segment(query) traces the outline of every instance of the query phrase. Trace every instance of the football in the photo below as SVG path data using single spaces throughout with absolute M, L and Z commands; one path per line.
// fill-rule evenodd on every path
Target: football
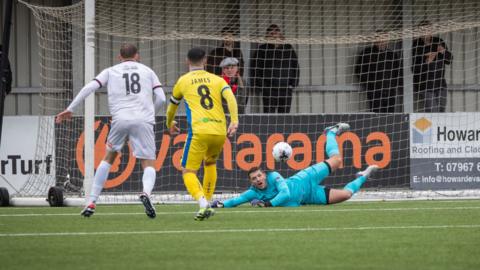
M 288 143 L 284 142 L 280 142 L 276 144 L 275 144 L 273 148 L 272 153 L 273 156 L 276 161 L 281 161 L 285 162 L 286 161 L 291 157 L 292 153 L 292 148 Z

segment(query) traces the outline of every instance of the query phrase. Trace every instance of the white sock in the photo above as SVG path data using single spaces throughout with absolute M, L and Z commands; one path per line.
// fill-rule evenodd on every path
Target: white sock
M 146 167 L 143 172 L 142 183 L 143 181 L 143 192 L 150 196 L 155 184 L 156 172 L 154 168 L 152 167 Z
M 89 204 L 96 201 L 98 198 L 103 188 L 104 184 L 107 179 L 111 165 L 107 162 L 102 160 L 95 173 L 94 181 L 92 185 L 90 196 Z
M 200 208 L 204 208 L 208 207 L 209 203 L 208 205 L 208 202 L 204 196 L 203 196 L 199 199 L 198 203 L 199 201 L 199 204 Z

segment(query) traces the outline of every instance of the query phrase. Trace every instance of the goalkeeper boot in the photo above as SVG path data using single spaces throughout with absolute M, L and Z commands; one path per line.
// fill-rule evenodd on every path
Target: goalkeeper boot
M 344 132 L 350 129 L 350 125 L 348 123 L 344 123 L 340 122 L 335 125 L 325 128 L 324 132 L 325 134 L 329 131 L 330 131 L 334 132 L 337 135 L 339 135 Z
M 208 219 L 209 217 L 214 215 L 215 213 L 214 209 L 209 206 L 205 208 L 201 208 L 197 213 L 194 218 L 194 220 L 199 221 L 203 221 L 204 219 Z
M 380 169 L 378 165 L 371 165 L 368 167 L 363 171 L 358 172 L 356 175 L 356 177 L 365 176 L 367 178 L 369 178 L 370 175 Z
M 152 219 L 156 217 L 156 211 L 148 195 L 144 193 L 139 196 L 139 198 L 144 206 L 146 215 L 150 218 L 152 218 Z
M 92 216 L 95 212 L 96 204 L 92 202 L 83 209 L 80 214 L 82 215 L 80 216 L 88 217 Z

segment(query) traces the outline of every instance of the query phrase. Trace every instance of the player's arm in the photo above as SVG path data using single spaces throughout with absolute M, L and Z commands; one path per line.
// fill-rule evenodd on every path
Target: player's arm
M 170 131 L 171 134 L 175 134 L 179 132 L 179 128 L 175 126 L 176 122 L 174 120 L 175 115 L 179 105 L 183 97 L 183 96 L 180 90 L 180 82 L 178 81 L 174 87 L 172 94 L 170 98 L 170 103 L 167 109 L 167 113 L 166 114 L 167 118 L 166 122 L 167 128 L 171 130 Z
M 441 46 L 438 49 L 441 54 L 441 58 L 442 56 L 444 60 L 446 65 L 450 65 L 453 59 L 453 55 L 448 49 L 445 42 L 441 39 L 440 38 L 440 42 Z
M 274 207 L 279 206 L 290 200 L 290 192 L 286 181 L 280 174 L 276 172 L 271 172 L 276 174 L 275 176 L 275 180 L 274 182 L 276 187 L 279 192 L 272 200 L 269 201 L 270 205 Z
M 164 91 L 160 82 L 157 75 L 152 71 L 152 82 L 153 86 L 154 102 L 155 114 L 157 114 L 161 108 L 162 108 L 165 103 L 166 99 Z
M 155 114 L 157 114 L 163 106 L 165 104 L 166 98 L 163 90 L 161 86 L 158 86 L 154 87 L 154 100 Z
M 250 189 L 241 194 L 237 197 L 229 199 L 223 202 L 223 207 L 228 208 L 235 207 L 242 204 L 249 202 L 254 199 L 258 197 L 257 196 L 256 192 Z
M 235 134 L 238 127 L 238 109 L 236 99 L 229 85 L 224 82 L 221 92 L 223 98 L 226 100 L 229 112 L 230 112 L 230 124 L 227 132 L 228 136 L 232 136 Z
M 108 82 L 108 69 L 103 70 L 96 78 L 84 86 L 77 95 L 67 108 L 56 116 L 56 123 L 60 123 L 64 120 L 72 118 L 73 110 L 90 95 L 100 88 Z

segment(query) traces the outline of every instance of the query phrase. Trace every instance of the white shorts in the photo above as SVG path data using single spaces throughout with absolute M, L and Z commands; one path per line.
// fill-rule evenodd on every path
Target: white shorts
M 155 154 L 156 150 L 155 143 L 154 125 L 146 122 L 120 120 L 112 122 L 106 145 L 108 151 L 113 152 L 120 152 L 122 149 L 127 137 L 133 150 L 133 154 L 135 157 L 140 159 L 155 160 Z

